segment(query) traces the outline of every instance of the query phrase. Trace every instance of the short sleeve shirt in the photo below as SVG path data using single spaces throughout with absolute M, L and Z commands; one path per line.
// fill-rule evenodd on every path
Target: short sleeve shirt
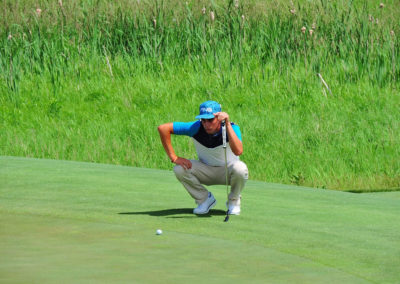
M 188 136 L 192 138 L 194 143 L 199 160 L 204 163 L 211 166 L 225 166 L 225 156 L 223 148 L 222 127 L 218 133 L 212 134 L 208 134 L 205 130 L 200 120 L 192 122 L 173 122 L 173 130 L 174 134 L 179 135 L 184 135 Z M 227 160 L 228 164 L 239 160 L 239 157 L 234 154 L 231 149 L 228 142 L 227 144 Z M 242 141 L 240 129 L 238 125 L 231 123 L 233 129 L 238 138 Z M 227 142 L 229 139 L 227 136 Z

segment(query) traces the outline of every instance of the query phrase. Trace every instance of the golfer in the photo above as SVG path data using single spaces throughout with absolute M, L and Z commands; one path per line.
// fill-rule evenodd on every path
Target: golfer
M 226 183 L 225 160 L 223 145 L 221 122 L 225 121 L 226 125 L 227 139 L 227 160 L 228 182 L 231 186 L 231 190 L 229 195 L 227 204 L 228 208 L 228 214 L 240 215 L 241 192 L 248 178 L 248 170 L 246 164 L 239 160 L 239 156 L 243 153 L 243 148 L 240 127 L 230 122 L 229 114 L 221 111 L 221 105 L 214 101 L 206 101 L 200 105 L 200 113 L 196 117 L 197 121 L 189 122 L 180 122 L 166 123 L 159 126 L 158 129 L 163 146 L 171 162 L 176 164 L 173 169 L 177 178 L 182 184 L 198 205 L 193 212 L 195 214 L 207 214 L 216 204 L 216 200 L 211 192 L 209 192 L 203 185 L 223 185 Z M 192 138 L 198 155 L 198 160 L 190 160 L 176 155 L 171 142 L 171 134 L 188 136 Z

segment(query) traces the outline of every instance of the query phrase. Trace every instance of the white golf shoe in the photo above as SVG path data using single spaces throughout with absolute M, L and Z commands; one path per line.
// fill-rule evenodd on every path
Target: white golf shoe
M 239 200 L 235 202 L 230 200 L 228 204 L 227 203 L 228 210 L 228 214 L 231 215 L 240 215 L 241 208 L 240 205 L 240 198 Z
M 207 214 L 211 208 L 213 208 L 216 204 L 216 200 L 210 191 L 208 194 L 208 198 L 202 203 L 198 205 L 198 207 L 193 210 L 193 213 L 196 214 Z

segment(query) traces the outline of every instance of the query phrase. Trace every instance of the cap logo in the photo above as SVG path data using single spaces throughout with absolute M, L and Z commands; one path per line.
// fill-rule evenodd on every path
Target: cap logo
M 201 112 L 212 113 L 213 109 L 212 111 L 212 108 L 208 107 L 209 108 L 201 108 Z

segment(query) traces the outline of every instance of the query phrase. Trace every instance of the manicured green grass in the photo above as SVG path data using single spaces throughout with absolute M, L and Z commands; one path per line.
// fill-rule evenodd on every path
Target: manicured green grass
M 191 214 L 194 203 L 170 171 L 86 163 L 18 158 L 2 156 L 0 162 L 0 283 L 104 282 L 165 283 L 186 283 L 190 281 L 217 283 L 275 283 L 279 282 L 314 283 L 364 283 L 377 282 L 396 283 L 400 276 L 400 240 L 399 192 L 359 194 L 249 181 L 243 193 L 242 216 L 231 216 L 229 223 L 223 223 L 224 215 L 225 190 L 223 186 L 210 187 L 219 202 L 208 216 L 198 217 Z M 158 227 L 164 231 L 161 236 L 154 235 Z

